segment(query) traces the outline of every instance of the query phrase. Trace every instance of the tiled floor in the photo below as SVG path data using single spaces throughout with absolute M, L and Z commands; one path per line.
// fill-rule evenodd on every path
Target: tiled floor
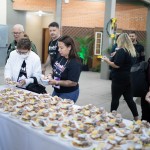
M 90 72 L 82 72 L 81 75 L 79 83 L 80 87 L 80 94 L 79 98 L 77 102 L 78 105 L 85 105 L 90 103 L 93 104 L 98 107 L 106 107 L 104 108 L 108 111 L 110 110 L 111 96 L 111 88 L 110 90 L 111 85 L 111 81 L 109 80 L 104 80 L 100 79 L 100 73 Z M 125 101 L 121 97 L 120 104 L 118 110 L 119 114 L 120 112 L 124 118 L 129 119 L 133 119 L 132 115 Z M 5 69 L 1 68 L 0 69 L 0 83 L 1 85 L 4 84 L 3 70 Z M 47 86 L 47 90 L 50 94 L 53 90 L 51 86 Z M 141 114 L 141 110 L 139 104 L 137 105 L 138 109 L 140 115 Z M 49 70 L 47 70 L 47 73 L 51 71 Z

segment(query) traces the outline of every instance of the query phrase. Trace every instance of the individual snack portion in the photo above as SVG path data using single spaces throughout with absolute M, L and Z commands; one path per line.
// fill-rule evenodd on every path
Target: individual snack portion
M 77 136 L 77 139 L 73 139 L 72 144 L 74 147 L 81 148 L 92 148 L 92 143 L 87 137 L 87 135 L 81 134 Z
M 57 135 L 60 131 L 61 133 L 61 129 L 58 123 L 50 123 L 52 124 L 47 124 L 49 125 L 44 128 L 44 132 L 49 135 Z
M 18 82 L 10 80 L 7 80 L 6 83 L 7 84 L 11 86 L 17 86 L 18 84 Z

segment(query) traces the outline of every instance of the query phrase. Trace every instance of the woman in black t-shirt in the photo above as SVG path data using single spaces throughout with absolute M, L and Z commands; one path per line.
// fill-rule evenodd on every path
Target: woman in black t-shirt
M 136 105 L 134 101 L 133 101 L 130 76 L 130 71 L 132 64 L 133 66 L 134 58 L 136 58 L 136 54 L 135 49 L 132 43 L 132 42 L 127 34 L 128 33 L 123 33 L 118 37 L 117 44 L 119 49 L 117 51 L 114 57 L 114 59 L 112 63 L 108 58 L 104 56 L 102 59 L 112 67 L 112 83 L 111 88 L 112 94 L 111 111 L 116 110 L 118 110 L 117 109 L 119 105 L 119 100 L 122 94 L 124 97 L 124 98 L 128 105 L 133 115 L 135 120 L 139 119 L 138 118 L 138 113 Z
M 80 60 L 78 57 L 73 39 L 69 36 L 67 36 L 67 35 L 60 38 L 59 37 L 58 44 L 60 56 L 55 63 L 53 67 L 53 75 L 52 73 L 53 79 L 49 81 L 49 85 L 50 83 L 54 88 L 54 90 L 52 96 L 54 96 L 56 95 L 64 99 L 70 99 L 74 101 L 75 102 L 77 101 L 79 94 L 79 87 L 78 83 L 81 71 L 81 65 Z

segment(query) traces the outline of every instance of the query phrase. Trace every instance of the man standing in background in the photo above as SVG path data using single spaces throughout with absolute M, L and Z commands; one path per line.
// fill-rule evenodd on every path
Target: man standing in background
M 133 31 L 129 33 L 129 36 L 135 48 L 137 56 L 135 64 L 139 63 L 143 61 L 145 61 L 145 57 L 144 48 L 137 40 L 137 36 L 135 32 Z M 148 122 L 149 115 L 147 113 L 149 110 L 149 106 L 147 101 L 146 103 L 145 96 L 141 96 L 140 98 L 138 97 L 134 97 L 134 100 L 138 102 L 141 98 L 141 105 L 142 115 L 141 119 L 143 120 L 147 120 Z M 145 94 L 146 96 L 146 93 Z
M 46 68 L 48 65 L 51 65 L 53 69 L 53 66 L 55 62 L 59 56 L 58 47 L 58 40 L 60 36 L 59 24 L 57 22 L 53 22 L 51 23 L 50 23 L 48 27 L 49 27 L 49 32 L 51 39 L 50 43 L 49 41 L 48 50 L 48 56 L 46 62 L 43 66 L 42 73 L 45 74 Z
M 17 41 L 18 42 L 20 38 L 24 37 L 24 29 L 23 25 L 19 24 L 17 24 L 13 26 L 12 33 L 14 37 L 14 41 L 13 39 L 12 43 L 10 43 L 9 48 L 8 46 L 6 61 L 7 63 L 7 59 L 8 59 L 11 52 L 16 49 L 17 45 Z M 37 50 L 35 44 L 34 46 L 33 42 L 31 42 L 31 50 L 37 54 Z
M 137 40 L 137 36 L 135 32 L 133 31 L 129 33 L 129 36 L 135 48 L 137 54 L 137 58 L 136 63 L 138 63 L 144 61 L 145 61 L 145 57 L 144 48 Z

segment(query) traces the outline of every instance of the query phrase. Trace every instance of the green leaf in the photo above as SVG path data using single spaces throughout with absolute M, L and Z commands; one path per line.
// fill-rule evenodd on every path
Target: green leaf
M 94 49 L 92 48 L 91 47 L 92 43 L 93 45 L 94 39 L 93 38 L 89 36 L 84 36 L 86 37 L 75 37 L 75 39 L 79 44 L 79 52 L 78 53 L 79 57 L 83 59 L 83 64 L 85 64 L 85 66 L 88 62 L 88 60 L 91 56 L 90 55 L 90 51 Z

